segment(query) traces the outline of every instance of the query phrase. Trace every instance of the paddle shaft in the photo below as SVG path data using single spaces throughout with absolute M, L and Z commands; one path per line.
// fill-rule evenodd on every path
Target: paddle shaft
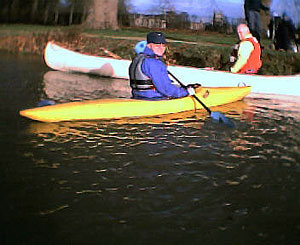
M 195 95 L 192 95 L 192 97 L 196 99 L 203 107 L 210 115 L 212 113 L 210 109 Z M 179 83 L 182 87 L 187 88 L 187 86 L 185 85 L 180 81 L 169 71 L 167 72 Z

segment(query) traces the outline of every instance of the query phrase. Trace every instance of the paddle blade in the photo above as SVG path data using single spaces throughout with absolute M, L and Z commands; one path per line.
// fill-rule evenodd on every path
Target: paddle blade
M 39 107 L 51 105 L 54 105 L 56 103 L 54 101 L 45 99 L 46 100 L 41 100 L 43 101 L 38 102 L 37 106 Z
M 234 128 L 235 126 L 233 122 L 223 114 L 219 112 L 211 112 L 210 116 L 211 116 L 212 121 L 218 123 L 222 123 L 230 127 Z

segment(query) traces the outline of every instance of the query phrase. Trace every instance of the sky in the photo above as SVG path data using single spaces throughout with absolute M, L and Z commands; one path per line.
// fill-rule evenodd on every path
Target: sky
M 299 25 L 300 25 L 300 0 L 292 1 L 294 0 L 272 0 L 270 7 L 270 11 L 274 14 L 275 13 L 279 15 L 280 16 L 285 13 L 287 15 L 293 20 L 294 24 Z
M 176 12 L 187 12 L 191 15 L 194 15 L 204 17 L 212 17 L 215 10 L 221 10 L 227 17 L 234 18 L 244 18 L 244 12 L 243 8 L 244 0 L 169 0 L 170 4 L 174 7 Z M 160 9 L 158 8 L 160 0 L 153 0 L 149 1 L 145 0 L 130 0 L 133 7 L 132 12 L 136 12 L 146 14 L 154 14 L 158 13 Z M 216 4 L 212 3 L 215 2 Z M 157 12 L 154 11 L 157 10 Z
M 198 16 L 197 20 L 200 20 L 200 16 L 203 17 L 212 17 L 215 10 L 220 10 L 226 17 L 231 18 L 244 18 L 244 0 L 169 0 L 170 4 L 174 7 L 176 12 L 188 12 L 190 16 L 194 15 Z M 285 12 L 290 16 L 295 24 L 300 24 L 300 0 L 271 0 L 270 10 L 271 8 L 270 14 L 276 12 L 281 15 Z M 130 0 L 132 7 L 131 12 L 134 12 L 144 14 L 159 14 L 161 10 L 158 7 L 161 0 Z M 213 4 L 214 1 L 217 4 Z

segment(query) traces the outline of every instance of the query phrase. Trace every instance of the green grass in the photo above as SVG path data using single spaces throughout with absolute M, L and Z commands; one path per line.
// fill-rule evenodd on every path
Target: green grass
M 83 27 L 74 25 L 75 26 L 55 26 L 35 25 L 13 24 L 7 24 L 9 25 L 2 24 L 0 27 L 0 36 L 10 35 L 9 36 L 23 35 L 35 33 L 37 34 L 42 33 L 46 33 L 52 31 L 61 31 L 66 33 L 70 33 L 74 32 L 79 33 L 84 33 L 103 37 L 103 36 L 136 38 L 145 39 L 147 34 L 150 30 L 141 28 L 141 29 L 128 28 L 117 30 L 92 30 L 84 29 Z M 205 45 L 233 46 L 238 40 L 235 34 L 231 34 L 231 35 L 212 32 L 195 32 L 184 30 L 163 30 L 163 31 L 168 39 L 189 42 L 193 42 Z M 267 46 L 271 43 L 269 40 L 263 39 L 263 46 Z
M 189 31 L 171 30 L 162 30 L 165 34 L 167 39 L 182 41 L 191 42 L 207 43 L 225 45 L 233 45 L 237 40 L 235 35 L 225 35 L 217 33 L 208 32 L 202 33 L 204 32 L 193 32 Z M 117 31 L 109 30 L 85 30 L 84 32 L 98 36 L 129 37 L 138 37 L 145 40 L 147 33 L 151 30 L 145 29 L 123 29 L 121 30 L 115 30 Z
M 130 29 L 112 30 L 87 30 L 87 29 L 83 32 L 95 35 L 104 36 L 113 36 L 118 37 L 116 36 L 125 37 L 138 37 L 145 38 L 145 37 L 148 32 L 149 31 L 143 30 Z
M 15 24 L 3 24 L 1 25 L 0 26 L 0 33 L 4 33 L 7 35 L 11 35 L 13 36 L 22 34 L 27 33 L 29 34 L 33 32 L 36 33 L 42 33 L 57 29 L 59 29 L 60 28 L 51 26 L 33 25 Z

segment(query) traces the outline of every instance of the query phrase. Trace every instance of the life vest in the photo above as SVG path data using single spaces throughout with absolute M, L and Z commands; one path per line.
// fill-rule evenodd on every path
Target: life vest
M 135 57 L 130 65 L 129 70 L 130 81 L 130 85 L 132 89 L 143 90 L 147 90 L 151 89 L 151 90 L 155 89 L 154 85 L 151 79 L 142 72 L 142 64 L 146 57 L 147 57 L 145 54 L 141 53 Z
M 261 50 L 260 45 L 256 38 L 255 37 L 251 37 L 244 40 L 251 42 L 254 47 L 254 49 L 251 53 L 249 58 L 248 58 L 247 62 L 241 69 L 238 73 L 243 73 L 252 74 L 257 73 L 257 72 L 262 65 L 262 62 L 260 58 L 261 54 Z

